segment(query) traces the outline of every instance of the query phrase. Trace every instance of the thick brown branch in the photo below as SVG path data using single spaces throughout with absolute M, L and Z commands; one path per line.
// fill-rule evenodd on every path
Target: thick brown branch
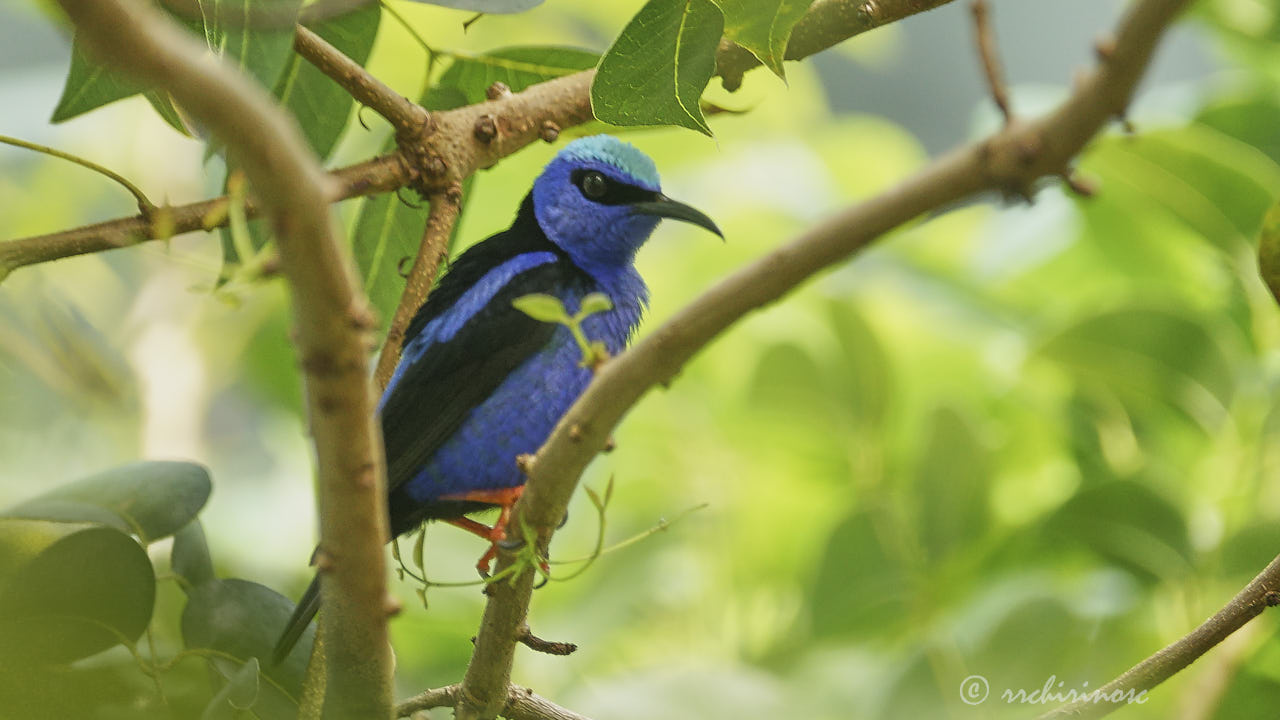
M 557 705 L 533 693 L 531 689 L 512 686 L 508 690 L 506 703 L 501 712 L 503 717 L 513 720 L 590 720 L 584 716 Z M 442 688 L 427 691 L 407 700 L 396 707 L 395 718 L 407 717 L 419 711 L 443 707 L 456 707 L 461 689 L 460 683 Z
M 409 136 L 421 133 L 430 121 L 429 115 L 425 109 L 391 89 L 362 67 L 308 28 L 298 25 L 296 32 L 294 47 L 301 56 L 348 91 L 355 100 L 369 107 L 388 120 L 400 136 Z
M 794 26 L 786 50 L 784 60 L 799 60 L 827 49 L 854 36 L 912 15 L 927 11 L 948 3 L 953 0 L 816 0 L 801 20 Z M 759 65 L 760 61 L 749 51 L 725 39 L 718 48 L 716 74 L 721 77 L 724 88 L 732 92 L 740 87 L 745 72 Z
M 396 366 L 406 330 L 415 313 L 425 301 L 442 262 L 448 253 L 449 241 L 458 217 L 461 201 L 461 185 L 456 185 L 446 191 L 429 196 L 429 214 L 420 246 L 406 280 L 406 284 L 390 324 L 389 330 L 375 369 L 374 380 L 379 391 L 385 389 Z
M 1188 0 L 1143 0 L 1134 5 L 1117 30 L 1115 50 L 1060 107 L 1044 118 L 1010 125 L 986 141 L 948 153 L 896 187 L 817 226 L 795 240 L 733 274 L 694 301 L 628 351 L 601 367 L 587 390 L 560 421 L 551 436 L 527 466 L 529 481 L 512 519 L 512 528 L 527 523 L 545 543 L 560 521 L 584 468 L 602 448 L 622 416 L 652 387 L 669 382 L 694 354 L 744 315 L 779 299 L 820 271 L 842 261 L 897 226 L 982 191 L 1030 188 L 1036 179 L 1061 175 L 1068 163 L 1103 126 L 1126 107 L 1161 35 Z M 533 571 L 526 571 L 512 584 L 495 582 L 463 687 L 458 717 L 490 717 L 502 707 L 514 644 L 528 607 Z M 498 572 L 514 561 L 510 554 L 500 553 Z
M 1086 720 L 1102 717 L 1126 705 L 1131 698 L 1158 685 L 1189 665 L 1268 608 L 1280 605 L 1280 555 L 1274 560 L 1224 607 L 1186 636 L 1157 652 L 1096 691 L 1099 700 L 1095 702 L 1089 697 L 1055 709 L 1038 717 L 1037 720 L 1050 720 L 1069 717 L 1075 720 Z
M 367 377 L 367 346 L 373 322 L 366 301 L 358 290 L 350 257 L 345 255 L 329 207 L 328 179 L 293 124 L 257 84 L 207 53 L 206 48 L 150 4 L 135 0 L 60 0 L 77 28 L 77 38 L 107 63 L 173 95 L 183 108 L 225 143 L 236 165 L 244 170 L 276 227 L 281 267 L 293 290 L 297 344 L 305 373 L 310 424 L 316 445 L 321 526 L 321 552 L 326 558 L 322 581 L 327 658 L 326 717 L 387 717 L 390 713 L 391 665 L 386 632 L 386 590 L 383 549 L 387 534 L 382 448 L 373 419 L 373 397 Z

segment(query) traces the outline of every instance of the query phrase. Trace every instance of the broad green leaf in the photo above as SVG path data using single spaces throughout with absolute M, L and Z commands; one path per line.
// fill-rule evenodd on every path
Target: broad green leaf
M 479 55 L 456 55 L 447 70 L 442 74 L 436 84 L 437 88 L 457 88 L 465 98 L 464 104 L 478 103 L 486 100 L 486 89 L 495 82 L 502 82 L 516 93 L 534 84 L 595 67 L 600 55 L 590 51 L 569 47 L 549 46 L 514 46 L 490 51 Z
M 936 562 L 975 543 L 984 533 L 989 521 L 988 502 L 988 480 L 991 470 L 987 455 L 970 424 L 954 410 L 945 406 L 934 410 L 915 470 L 914 494 L 918 535 L 931 560 Z
M 1200 322 L 1170 311 L 1144 308 L 1126 308 L 1103 313 L 1080 321 L 1064 330 L 1043 345 L 1039 352 L 1061 364 L 1084 386 L 1108 389 L 1133 407 L 1150 407 L 1153 402 L 1177 408 L 1206 429 L 1214 428 L 1225 416 L 1235 390 L 1235 379 L 1230 362 L 1216 340 Z
M 544 0 L 416 0 L 414 1 L 445 7 L 472 11 L 482 13 L 501 14 L 520 13 L 541 4 Z
M 1044 525 L 1047 540 L 1053 545 L 1074 544 L 1085 547 L 1148 582 L 1181 577 L 1191 568 L 1193 555 L 1186 520 L 1174 505 L 1145 485 L 1129 481 L 1113 481 L 1086 488 L 1067 501 Z
M 276 639 L 284 628 L 295 606 L 285 597 L 262 585 L 244 580 L 227 579 L 206 582 L 191 592 L 181 620 L 182 634 L 186 647 L 212 649 L 246 663 L 252 658 L 269 658 Z M 264 693 L 260 701 L 266 705 L 295 704 L 300 691 L 303 676 L 315 634 L 314 627 L 308 627 L 290 654 L 278 665 L 263 664 L 261 674 L 275 693 Z
M 105 524 L 135 535 L 145 544 L 172 534 L 193 520 L 203 507 L 211 491 L 209 472 L 202 466 L 188 462 L 148 461 L 118 467 L 60 487 L 0 512 L 2 517 Z
M 901 628 L 910 622 L 910 610 L 914 602 L 909 571 L 903 557 L 891 546 L 892 530 L 884 525 L 892 521 L 885 514 L 858 510 L 838 525 L 829 537 L 811 594 L 812 635 L 819 638 L 830 638 L 841 635 L 864 637 L 884 636 L 888 628 Z
M 349 121 L 354 101 L 346 91 L 329 77 L 295 53 L 290 56 L 275 88 L 276 95 L 297 120 L 309 144 L 322 159 L 328 157 Z M 312 30 L 357 64 L 364 65 L 368 60 L 381 17 L 381 6 L 377 3 L 368 3 L 349 13 L 311 25 Z
M 215 578 L 213 566 L 202 525 L 198 518 L 189 523 L 175 534 L 170 556 L 171 568 L 174 574 L 185 580 L 184 590 L 189 590 Z
M 21 519 L 0 519 L 0 639 L 0 667 L 9 662 L 64 663 L 95 654 L 118 644 L 136 640 L 150 622 L 155 594 L 154 572 L 144 549 L 125 533 L 101 525 Z
M 146 89 L 144 85 L 98 64 L 86 56 L 78 41 L 74 41 L 71 50 L 71 61 L 61 97 L 51 117 L 51 122 L 60 123 L 105 105 L 143 92 L 148 100 L 163 119 L 180 132 L 186 133 L 185 127 L 167 95 Z
M 723 32 L 724 20 L 718 8 L 708 0 L 650 0 L 627 25 L 601 60 L 591 90 L 592 111 L 601 121 L 622 126 L 647 125 L 676 125 L 712 135 L 699 104 L 701 96 L 715 69 L 715 52 Z
M 242 716 L 239 711 L 250 710 L 259 697 L 259 679 L 260 665 L 257 658 L 251 658 L 234 672 L 223 687 L 207 704 L 201 716 L 201 720 L 233 720 Z
M 560 299 L 554 296 L 543 293 L 533 293 L 517 298 L 511 302 L 513 306 L 533 319 L 549 323 L 570 323 L 570 317 Z
M 584 297 L 580 305 L 576 318 L 580 320 L 595 314 L 602 312 L 607 312 L 613 308 L 613 304 L 608 295 L 598 292 L 593 292 Z
M 848 382 L 848 395 L 851 408 L 861 427 L 872 429 L 878 433 L 882 430 L 894 395 L 892 367 L 881 341 L 862 313 L 853 302 L 832 302 L 827 318 L 843 352 L 842 365 L 845 370 L 839 374 Z
M 1222 570 L 1231 577 L 1251 578 L 1258 573 L 1280 553 L 1280 525 L 1273 521 L 1259 521 L 1243 527 L 1224 541 L 1220 549 Z
M 272 27 L 256 28 L 252 21 L 254 12 L 269 8 L 273 14 L 280 11 L 296 13 L 302 0 L 214 0 L 203 5 L 205 40 L 211 49 L 223 56 L 225 60 L 239 67 L 268 88 L 275 87 L 292 55 L 295 31 L 293 26 L 273 22 Z
M 724 35 L 748 50 L 781 78 L 785 77 L 783 66 L 786 49 L 793 27 L 806 13 L 813 0 L 714 0 L 724 15 Z

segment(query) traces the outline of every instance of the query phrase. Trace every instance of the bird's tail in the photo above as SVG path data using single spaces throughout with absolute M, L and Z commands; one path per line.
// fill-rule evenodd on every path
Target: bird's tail
M 318 611 L 320 603 L 320 592 L 319 579 L 317 575 L 312 581 L 299 601 L 283 632 L 277 641 L 272 653 L 271 664 L 277 666 L 287 657 Z

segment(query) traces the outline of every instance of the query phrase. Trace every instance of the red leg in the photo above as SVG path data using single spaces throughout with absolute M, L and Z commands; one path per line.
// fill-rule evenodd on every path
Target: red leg
M 497 521 L 492 528 L 465 517 L 445 519 L 449 523 L 490 541 L 490 547 L 477 563 L 477 569 L 486 577 L 489 573 L 489 567 L 497 552 L 497 543 L 507 538 L 506 529 L 510 519 L 511 510 L 524 491 L 524 485 L 497 490 L 487 490 L 470 492 L 458 495 L 442 496 L 440 500 L 467 501 L 481 502 L 496 505 L 500 508 L 500 514 Z

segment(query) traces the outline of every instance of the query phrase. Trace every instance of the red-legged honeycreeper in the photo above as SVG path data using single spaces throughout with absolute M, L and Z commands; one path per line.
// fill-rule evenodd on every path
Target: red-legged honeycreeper
M 408 326 L 401 359 L 378 405 L 387 463 L 391 536 L 410 532 L 426 520 L 447 520 L 494 542 L 503 539 L 507 515 L 526 481 L 515 458 L 536 451 L 591 379 L 591 370 L 582 364 L 583 351 L 566 326 L 536 320 L 513 306 L 514 299 L 540 292 L 559 298 L 571 316 L 588 293 L 604 293 L 613 302 L 610 310 L 590 315 L 582 322 L 582 332 L 613 355 L 622 351 L 636 328 L 648 299 L 648 290 L 632 262 L 662 217 L 690 222 L 724 237 L 713 221 L 700 211 L 662 195 L 654 162 L 637 149 L 608 135 L 581 138 L 567 145 L 545 168 L 523 201 L 510 228 L 475 245 L 455 261 Z M 309 585 L 273 652 L 277 664 L 288 654 L 319 608 L 318 578 Z M 463 516 L 495 507 L 503 511 L 491 529 Z

